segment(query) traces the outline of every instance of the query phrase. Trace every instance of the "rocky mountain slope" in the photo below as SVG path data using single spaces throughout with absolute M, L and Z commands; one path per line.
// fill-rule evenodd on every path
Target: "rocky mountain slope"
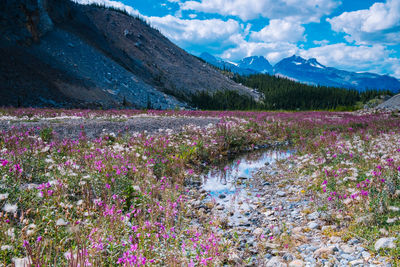
M 380 75 L 372 73 L 359 73 L 346 71 L 322 65 L 314 58 L 307 60 L 301 57 L 293 55 L 292 57 L 284 58 L 273 67 L 264 57 L 248 57 L 243 59 L 237 64 L 224 62 L 222 59 L 217 59 L 211 55 L 203 58 L 204 52 L 201 57 L 209 63 L 220 68 L 224 66 L 225 69 L 229 69 L 233 72 L 242 75 L 248 75 L 256 73 L 266 73 L 286 78 L 306 84 L 348 88 L 356 89 L 362 91 L 368 89 L 381 89 L 390 90 L 394 92 L 400 92 L 400 81 L 393 77 L 386 75 Z
M 170 108 L 188 106 L 185 102 L 191 95 L 204 90 L 211 92 L 219 90 L 234 90 L 247 95 L 253 94 L 249 89 L 233 82 L 208 65 L 173 44 L 158 31 L 152 28 L 140 19 L 131 17 L 123 12 L 100 7 L 79 5 L 68 0 L 6 0 L 0 2 L 0 52 L 2 56 L 0 62 L 0 105 L 29 106 L 84 107 L 101 107 L 105 108 L 125 106 L 139 108 Z
M 400 94 L 398 94 L 389 99 L 376 107 L 376 109 L 382 109 L 396 111 L 394 110 L 400 111 Z

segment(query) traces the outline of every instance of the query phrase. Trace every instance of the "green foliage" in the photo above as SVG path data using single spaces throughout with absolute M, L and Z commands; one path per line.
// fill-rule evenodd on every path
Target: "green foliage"
M 381 95 L 392 95 L 391 91 L 368 90 L 361 92 L 350 89 L 321 86 L 314 86 L 300 83 L 284 78 L 273 76 L 266 74 L 255 74 L 257 75 L 243 76 L 235 75 L 234 78 L 235 81 L 251 88 L 256 88 L 259 92 L 264 94 L 264 101 L 263 109 L 272 110 L 332 110 L 343 111 L 354 110 L 359 101 L 365 102 Z
M 41 139 L 45 142 L 48 142 L 52 140 L 53 136 L 53 129 L 51 128 L 45 128 L 40 131 L 40 135 Z

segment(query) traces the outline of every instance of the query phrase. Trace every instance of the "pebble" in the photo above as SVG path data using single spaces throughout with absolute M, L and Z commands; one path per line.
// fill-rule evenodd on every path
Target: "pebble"
M 310 222 L 310 224 L 309 222 L 307 226 L 311 229 L 315 229 L 319 227 L 318 223 L 314 222 Z
M 390 237 L 388 238 L 380 238 L 379 241 L 378 239 L 374 245 L 375 250 L 378 251 L 383 248 L 392 248 L 390 249 L 396 248 L 396 246 L 394 242 L 397 239 L 394 237 Z
M 319 258 L 323 255 L 330 255 L 334 253 L 334 246 L 331 246 L 327 247 L 322 247 L 316 250 L 313 254 L 314 258 Z
M 282 191 L 277 191 L 276 194 L 280 197 L 285 197 L 286 196 L 286 192 Z
M 357 266 L 365 264 L 363 263 L 365 262 L 361 259 L 357 259 L 359 260 L 354 260 L 349 262 L 350 266 Z
M 343 245 L 340 247 L 343 251 L 344 253 L 351 254 L 355 252 L 355 249 L 353 247 L 349 247 L 351 246 L 344 244 L 346 245 Z
M 281 257 L 273 257 L 267 262 L 266 267 L 287 267 L 287 265 L 283 260 Z
M 301 267 L 305 266 L 305 263 L 301 260 L 297 260 L 299 259 L 295 260 L 294 260 L 289 263 L 289 267 Z

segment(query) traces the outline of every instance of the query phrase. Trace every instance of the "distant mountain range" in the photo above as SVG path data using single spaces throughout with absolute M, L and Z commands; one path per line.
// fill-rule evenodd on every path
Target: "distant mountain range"
M 261 56 L 246 57 L 237 63 L 231 62 L 227 62 L 215 57 L 208 53 L 202 53 L 200 57 L 207 62 L 219 68 L 226 69 L 241 75 L 248 75 L 262 73 L 283 77 L 306 84 L 328 86 L 356 89 L 360 91 L 368 89 L 375 89 L 390 90 L 396 93 L 400 91 L 400 81 L 393 77 L 386 75 L 380 75 L 372 73 L 359 73 L 341 70 L 331 67 L 327 67 L 319 63 L 315 58 L 305 59 L 299 56 L 294 55 L 283 59 L 274 66 L 269 63 L 268 60 Z

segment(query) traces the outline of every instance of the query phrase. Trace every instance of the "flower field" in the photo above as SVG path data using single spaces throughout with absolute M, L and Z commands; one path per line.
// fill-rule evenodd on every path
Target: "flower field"
M 0 266 L 31 264 L 33 266 L 196 266 L 200 265 L 209 266 L 233 264 L 230 254 L 234 247 L 222 233 L 223 227 L 217 217 L 207 216 L 199 223 L 194 223 L 187 183 L 211 166 L 224 164 L 230 156 L 263 145 L 274 145 L 288 142 L 297 153 L 280 163 L 280 172 L 274 176 L 266 174 L 265 179 L 273 179 L 279 176 L 292 177 L 293 183 L 303 188 L 301 197 L 313 200 L 305 216 L 314 211 L 322 213 L 326 224 L 337 226 L 336 230 L 322 231 L 325 236 L 339 235 L 343 240 L 357 237 L 371 254 L 384 258 L 393 265 L 399 264 L 400 224 L 400 116 L 391 113 L 362 114 L 358 113 L 306 112 L 291 113 L 257 112 L 169 111 L 112 110 L 108 111 L 35 109 L 1 109 L 0 114 L 0 210 Z M 136 116 L 202 118 L 218 118 L 220 122 L 203 127 L 188 125 L 183 129 L 164 129 L 154 133 L 139 132 L 123 133 L 106 132 L 95 138 L 87 138 L 85 131 L 85 123 L 79 124 L 80 138 L 59 139 L 51 128 L 51 119 L 65 123 L 74 118 L 85 120 L 105 119 L 115 121 L 127 119 Z M 273 237 L 281 250 L 291 250 L 290 229 L 283 229 Z M 382 237 L 394 237 L 392 245 L 375 250 L 374 243 Z M 30 127 L 30 122 L 49 120 L 49 128 Z

